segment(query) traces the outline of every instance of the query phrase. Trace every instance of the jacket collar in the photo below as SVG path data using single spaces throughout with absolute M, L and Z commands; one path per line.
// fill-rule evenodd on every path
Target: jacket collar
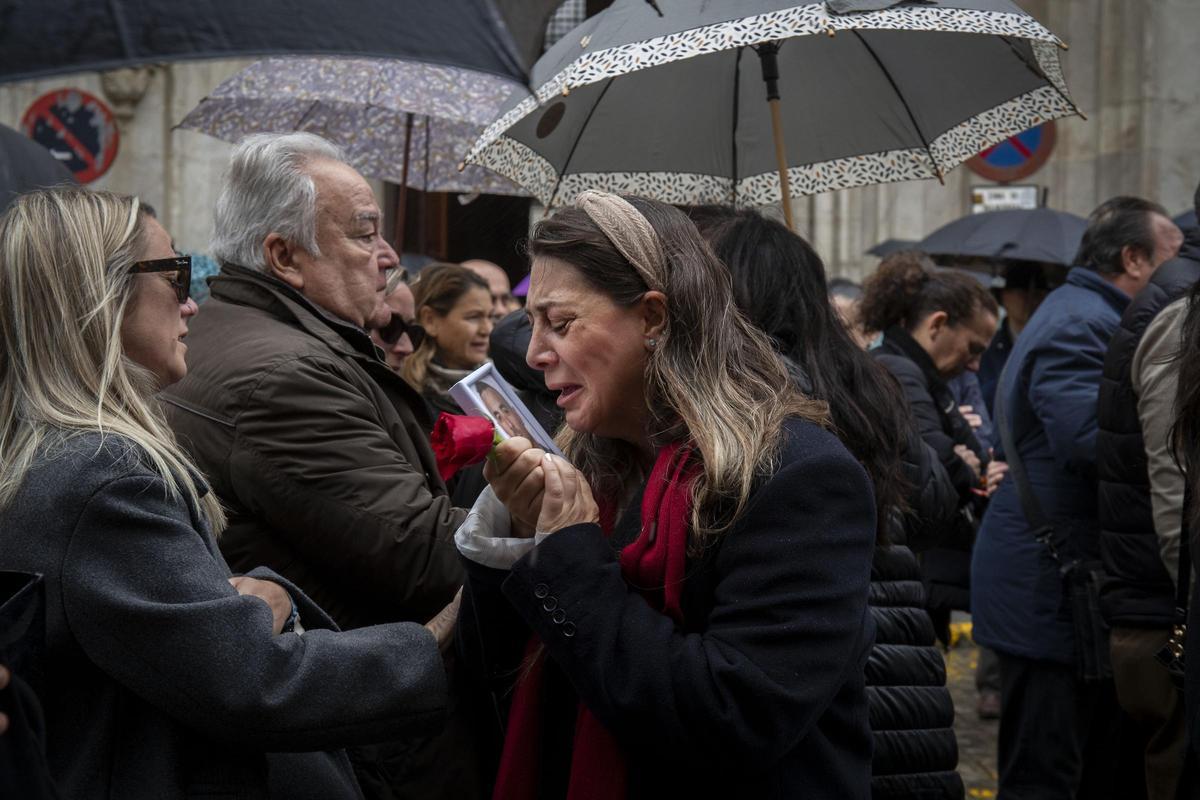
M 344 355 L 378 361 L 380 357 L 374 344 L 365 330 L 330 313 L 284 282 L 258 271 L 232 264 L 225 264 L 210 285 L 211 295 L 227 302 L 261 309 L 282 320 L 291 321 L 326 344 L 333 350 Z
M 924 375 L 930 387 L 943 387 L 945 383 L 931 358 L 921 345 L 905 330 L 900 325 L 893 325 L 886 330 L 883 335 L 883 346 L 891 351 L 905 356 L 919 367 Z
M 1118 314 L 1122 314 L 1132 299 L 1129 295 L 1105 279 L 1098 272 L 1089 268 L 1076 266 L 1069 271 L 1066 281 L 1067 284 L 1093 291 L 1108 303 Z

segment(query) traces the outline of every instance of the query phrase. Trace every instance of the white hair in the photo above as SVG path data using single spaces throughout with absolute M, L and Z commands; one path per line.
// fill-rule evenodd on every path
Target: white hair
M 246 137 L 237 145 L 225 175 L 214 213 L 215 228 L 210 250 L 221 264 L 233 264 L 262 271 L 267 270 L 262 244 L 270 233 L 275 232 L 314 255 L 320 255 L 316 237 L 316 187 L 306 168 L 313 159 L 326 159 L 346 163 L 341 149 L 316 134 L 296 132 L 284 134 L 257 134 Z

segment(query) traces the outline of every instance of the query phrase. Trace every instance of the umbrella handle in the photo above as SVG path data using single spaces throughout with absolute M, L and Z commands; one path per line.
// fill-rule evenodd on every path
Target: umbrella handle
M 780 100 L 776 98 L 769 100 L 772 119 L 772 125 L 780 187 L 782 206 L 786 224 L 790 230 L 794 230 L 790 191 L 790 185 L 780 111 L 779 106 Z
M 781 202 L 787 227 L 794 231 L 787 162 L 780 109 L 780 98 L 778 86 L 779 77 L 778 56 L 780 41 L 770 41 L 761 44 L 754 48 L 758 54 L 772 119 L 772 127 L 780 186 Z

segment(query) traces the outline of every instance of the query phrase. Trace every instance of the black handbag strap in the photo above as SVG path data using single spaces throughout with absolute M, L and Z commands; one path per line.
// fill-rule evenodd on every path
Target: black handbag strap
M 995 424 L 999 433 L 1009 476 L 1014 480 L 1022 510 L 1034 533 L 1036 539 L 1047 547 L 1051 557 L 1064 572 L 1079 561 L 1073 545 L 1065 535 L 1061 535 L 1046 515 L 1032 488 L 1017 448 L 1014 433 L 1009 423 L 1005 397 L 997 397 L 995 404 Z M 1001 392 L 1008 386 L 1007 379 L 1010 372 L 1014 370 L 1014 360 L 1010 357 L 1002 372 L 998 385 Z

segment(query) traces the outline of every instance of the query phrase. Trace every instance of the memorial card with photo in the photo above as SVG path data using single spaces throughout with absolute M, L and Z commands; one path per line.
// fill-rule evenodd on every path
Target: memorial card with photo
M 466 414 L 487 418 L 493 423 L 503 439 L 520 436 L 528 439 L 537 447 L 547 452 L 563 456 L 553 439 L 536 420 L 512 388 L 495 369 L 491 362 L 476 370 L 453 386 L 448 392 Z

